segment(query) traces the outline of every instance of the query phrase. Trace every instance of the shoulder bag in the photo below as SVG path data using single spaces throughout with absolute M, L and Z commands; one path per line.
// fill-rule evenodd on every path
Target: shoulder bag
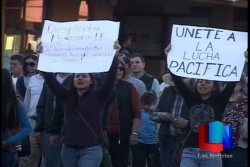
M 180 167 L 180 164 L 183 150 L 185 146 L 186 141 L 190 135 L 193 129 L 194 129 L 195 123 L 191 126 L 191 128 L 190 129 L 183 140 L 177 144 L 176 148 L 175 148 L 172 158 L 172 163 L 173 163 L 175 167 Z
M 101 143 L 101 144 L 103 152 L 103 156 L 102 161 L 100 167 L 112 167 L 111 156 L 110 158 L 109 152 L 107 148 L 107 146 L 106 148 L 102 142 L 100 142 L 100 141 L 96 133 L 88 122 L 85 118 L 81 113 L 78 107 L 77 106 L 77 110 L 80 117 L 83 121 L 88 127 L 91 131 L 92 133 L 95 137 L 98 142 Z

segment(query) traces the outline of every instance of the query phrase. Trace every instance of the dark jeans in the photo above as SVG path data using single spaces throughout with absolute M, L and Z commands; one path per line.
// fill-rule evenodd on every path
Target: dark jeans
M 17 160 L 17 154 L 10 153 L 6 151 L 3 151 L 2 149 L 2 167 L 15 167 Z
M 222 157 L 222 163 L 223 167 L 247 167 L 248 162 L 247 159 L 247 155 L 248 151 L 247 148 L 242 148 L 238 147 L 236 148 L 224 150 L 221 154 L 223 155 L 221 156 L 225 155 L 225 157 Z
M 45 167 L 62 167 L 61 156 L 61 152 L 62 145 L 61 141 L 57 147 L 51 145 L 49 139 L 51 136 L 51 134 L 45 133 L 44 132 L 43 139 L 43 150 L 42 150 L 43 152 L 45 164 Z
M 172 159 L 173 153 L 176 147 L 178 142 L 180 139 L 180 137 L 176 137 L 168 136 L 165 141 L 165 142 L 160 144 L 160 157 L 161 167 L 174 167 L 173 162 L 172 164 Z
M 129 155 L 130 147 L 128 142 L 122 143 L 119 144 L 118 142 L 119 136 L 118 138 L 118 134 L 112 135 L 108 134 L 109 146 L 110 146 L 109 151 L 111 158 L 113 167 L 128 167 L 128 159 Z
M 159 167 L 157 166 L 159 163 L 159 158 L 158 154 L 159 150 L 158 144 L 150 144 L 138 143 L 138 144 L 132 147 L 133 159 L 133 167 L 145 167 L 146 165 L 146 160 L 147 162 L 147 166 L 150 167 Z

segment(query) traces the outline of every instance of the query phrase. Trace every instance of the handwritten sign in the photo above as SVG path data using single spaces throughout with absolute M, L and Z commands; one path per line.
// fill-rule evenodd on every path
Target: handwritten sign
M 102 21 L 85 21 L 63 22 L 54 22 L 46 20 L 44 24 L 41 40 L 43 48 L 43 53 L 40 54 L 39 58 L 38 69 L 42 71 L 53 72 L 62 72 L 79 73 L 102 72 L 108 71 L 111 65 L 116 50 L 113 48 L 114 44 L 118 37 L 120 23 L 106 20 Z
M 245 60 L 244 53 L 247 49 L 247 33 L 227 30 L 204 27 L 191 26 L 177 25 L 173 25 L 172 31 L 171 42 L 171 50 L 168 55 L 167 60 L 167 65 L 171 72 L 179 76 L 201 79 L 204 79 L 220 81 L 239 81 L 241 74 L 243 70 Z

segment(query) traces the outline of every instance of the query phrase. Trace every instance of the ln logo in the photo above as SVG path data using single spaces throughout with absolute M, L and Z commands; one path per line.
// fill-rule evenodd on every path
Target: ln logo
M 199 148 L 210 151 L 215 152 L 220 152 L 224 149 L 222 148 L 232 148 L 232 127 L 229 125 L 223 126 L 222 122 L 216 121 L 214 122 L 209 123 L 209 125 L 201 124 L 199 127 L 199 131 L 198 137 L 199 135 L 199 140 L 198 144 Z

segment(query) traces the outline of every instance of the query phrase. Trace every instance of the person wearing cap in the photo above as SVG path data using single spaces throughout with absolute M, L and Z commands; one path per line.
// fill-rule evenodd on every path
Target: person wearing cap
M 169 85 L 169 87 L 165 87 L 160 97 L 159 102 L 156 108 L 156 111 L 151 113 L 151 120 L 161 123 L 159 129 L 158 136 L 160 147 L 160 157 L 161 167 L 173 167 L 172 158 L 173 153 L 178 143 L 182 138 L 186 131 L 188 122 L 189 116 L 188 108 L 183 98 L 180 93 L 176 88 L 174 83 L 169 72 L 163 78 L 164 82 Z M 190 87 L 194 86 L 193 80 L 185 80 L 187 85 Z
M 131 66 L 132 64 L 129 57 L 125 56 L 123 56 L 124 64 L 125 62 L 125 67 L 126 71 L 124 76 L 124 80 L 129 82 L 133 84 L 133 85 L 137 90 L 140 96 L 141 97 L 143 93 L 147 92 L 146 91 L 146 87 L 143 81 L 140 80 L 134 77 L 130 76 L 131 70 Z

